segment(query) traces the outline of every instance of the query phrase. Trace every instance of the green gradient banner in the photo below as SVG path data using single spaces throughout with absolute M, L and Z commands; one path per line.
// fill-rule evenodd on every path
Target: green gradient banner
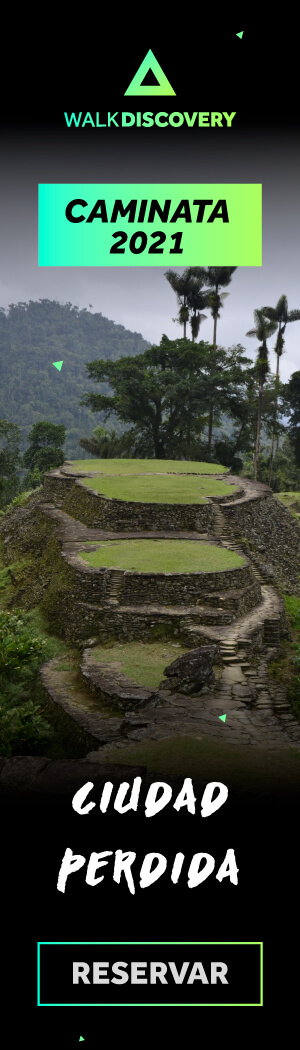
M 217 265 L 262 266 L 262 225 L 261 184 L 40 184 L 39 189 L 39 266 L 114 266 L 168 266 Z

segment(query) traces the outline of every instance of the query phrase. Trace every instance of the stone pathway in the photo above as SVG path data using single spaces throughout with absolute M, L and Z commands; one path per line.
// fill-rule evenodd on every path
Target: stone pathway
M 166 689 L 153 691 L 138 687 L 122 675 L 115 678 L 115 692 L 118 684 L 122 686 L 123 711 L 115 718 L 109 704 L 109 687 L 113 695 L 113 675 L 107 664 L 103 668 L 103 696 L 107 697 L 106 702 L 99 699 L 100 693 L 95 684 L 101 680 L 101 664 L 93 665 L 93 650 L 85 650 L 84 681 L 91 686 L 88 703 L 86 687 L 74 689 L 70 676 L 59 669 L 60 659 L 56 657 L 42 668 L 42 681 L 51 697 L 101 744 L 101 758 L 108 756 L 117 749 L 125 750 L 131 743 L 166 739 L 175 736 L 191 736 L 197 739 L 207 738 L 227 745 L 244 746 L 267 750 L 300 749 L 300 728 L 285 702 L 284 691 L 274 683 L 267 674 L 267 661 L 275 654 L 274 649 L 259 655 L 251 677 L 241 656 L 237 663 L 225 666 L 221 677 L 212 690 L 203 691 L 199 696 L 174 695 Z M 225 724 L 219 720 L 222 714 L 227 715 Z M 93 675 L 93 667 L 99 676 Z

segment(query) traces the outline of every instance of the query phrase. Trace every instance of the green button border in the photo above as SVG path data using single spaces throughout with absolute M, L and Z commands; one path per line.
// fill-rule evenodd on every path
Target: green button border
M 263 1006 L 263 941 L 235 941 L 231 942 L 227 941 L 207 942 L 198 941 L 194 942 L 138 942 L 134 941 L 124 942 L 111 942 L 107 941 L 101 942 L 71 942 L 37 942 L 37 1006 L 78 1006 L 82 1007 L 95 1006 L 108 1006 L 112 1007 L 119 1006 Z M 42 1003 L 40 1000 L 40 947 L 48 945 L 116 945 L 160 945 L 205 945 L 255 945 L 260 946 L 260 1002 L 254 1003 L 164 1003 L 75 1003 Z

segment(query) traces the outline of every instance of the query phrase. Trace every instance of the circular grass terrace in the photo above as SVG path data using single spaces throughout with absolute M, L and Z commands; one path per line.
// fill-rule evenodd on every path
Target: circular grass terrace
M 117 568 L 121 570 L 132 570 L 138 572 L 167 573 L 212 572 L 226 571 L 244 565 L 246 560 L 235 552 L 210 544 L 198 541 L 142 539 L 134 540 L 114 540 L 101 543 L 97 549 L 90 552 L 84 551 L 80 556 L 91 566 L 95 568 Z
M 139 503 L 154 503 L 188 505 L 204 504 L 211 497 L 226 497 L 239 491 L 237 486 L 228 484 L 223 481 L 209 476 L 200 478 L 192 475 L 168 474 L 109 476 L 99 474 L 91 478 L 82 478 L 81 483 L 108 498 Z
M 187 649 L 179 643 L 169 642 L 128 642 L 124 643 L 118 642 L 108 646 L 98 646 L 93 649 L 93 660 L 102 664 L 108 664 L 110 672 L 116 671 L 124 674 L 138 685 L 147 688 L 158 687 L 163 679 L 165 668 L 180 656 L 186 653 Z
M 145 459 L 128 459 L 124 458 L 98 459 L 68 461 L 63 465 L 68 469 L 68 473 L 72 471 L 94 471 L 97 473 L 113 475 L 148 473 L 161 473 L 190 474 L 188 473 L 211 475 L 222 473 L 226 474 L 230 469 L 219 464 L 192 461 Z

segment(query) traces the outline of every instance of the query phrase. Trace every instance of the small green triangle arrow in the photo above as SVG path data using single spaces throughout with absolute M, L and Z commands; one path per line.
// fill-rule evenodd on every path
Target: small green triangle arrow
M 227 715 L 225 714 L 226 715 L 219 716 L 220 720 L 222 720 L 224 723 L 226 720 Z
M 55 367 L 60 371 L 62 367 L 63 363 L 63 361 L 59 361 L 57 362 L 53 362 L 54 367 Z
M 241 31 L 241 32 L 235 34 L 240 38 L 241 40 L 243 36 L 243 32 L 245 31 Z

